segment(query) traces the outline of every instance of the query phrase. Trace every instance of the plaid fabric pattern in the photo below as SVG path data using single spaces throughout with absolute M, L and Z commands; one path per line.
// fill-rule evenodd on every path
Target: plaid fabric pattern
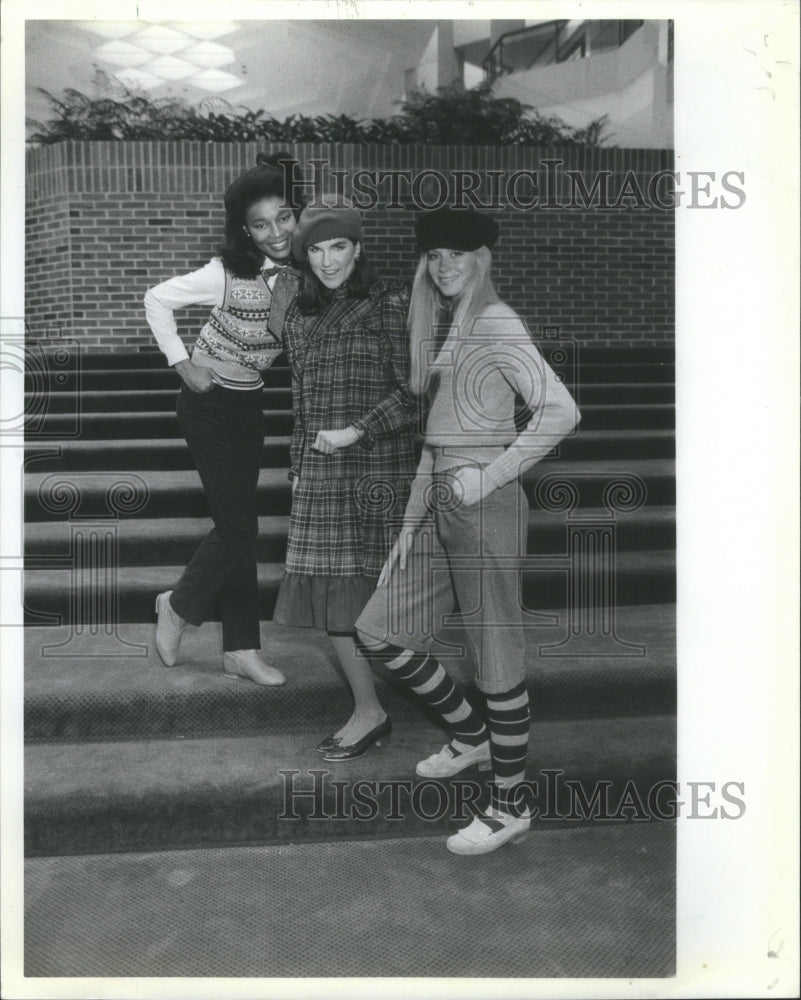
M 416 408 L 408 391 L 408 339 L 405 327 L 409 290 L 401 284 L 378 281 L 365 299 L 355 299 L 340 288 L 319 314 L 303 317 L 294 301 L 287 310 L 283 334 L 292 377 L 294 425 L 291 447 L 291 476 L 299 479 L 294 493 L 290 521 L 286 569 L 288 573 L 330 576 L 378 576 L 389 551 L 392 524 L 400 524 L 416 466 L 413 428 Z M 319 430 L 342 429 L 353 424 L 365 433 L 355 445 L 328 455 L 311 450 Z

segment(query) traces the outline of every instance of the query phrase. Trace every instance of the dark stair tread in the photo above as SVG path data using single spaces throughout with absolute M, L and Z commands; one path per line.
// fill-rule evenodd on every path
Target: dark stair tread
M 560 460 L 557 465 L 546 460 L 538 463 L 524 473 L 523 481 L 534 481 L 547 474 L 557 473 L 561 476 L 568 476 L 586 472 L 604 476 L 612 476 L 626 474 L 637 474 L 644 477 L 650 475 L 672 475 L 676 472 L 674 459 L 633 459 L 622 468 L 617 468 L 607 460 Z M 150 470 L 146 472 L 147 481 L 153 489 L 187 489 L 198 483 L 197 473 L 192 470 Z M 262 469 L 259 478 L 260 485 L 285 485 L 289 488 L 286 469 Z M 108 473 L 115 474 L 114 469 L 101 472 L 81 473 L 81 481 L 89 487 L 94 483 L 97 489 L 106 490 Z M 36 490 L 47 478 L 55 474 L 30 472 L 26 476 L 26 489 Z
M 74 391 L 82 389 L 104 390 L 113 393 L 120 389 L 173 388 L 177 391 L 181 384 L 180 377 L 165 365 L 160 367 L 125 367 L 106 369 L 78 369 L 66 373 L 66 378 L 51 388 L 49 376 L 26 376 L 26 385 L 33 394 L 44 397 L 52 390 Z M 552 366 L 568 385 L 594 385 L 611 382 L 631 384 L 649 382 L 662 384 L 675 381 L 675 364 L 671 362 L 652 362 L 645 360 L 586 361 L 580 358 L 578 362 Z M 262 375 L 267 387 L 286 387 L 290 385 L 289 368 L 276 364 Z
M 155 388 L 121 389 L 114 392 L 93 389 L 77 390 L 61 390 L 56 386 L 48 391 L 42 410 L 47 413 L 75 412 L 81 407 L 92 413 L 137 412 L 154 412 L 167 411 L 174 407 L 178 388 Z M 579 386 L 580 402 L 591 405 L 672 404 L 675 393 L 675 383 L 641 383 L 611 382 Z M 284 387 L 267 387 L 264 391 L 265 402 L 278 399 L 285 400 L 288 408 L 291 398 L 291 389 L 288 385 Z M 37 412 L 38 394 L 28 390 L 25 394 L 26 412 Z M 646 397 L 639 401 L 638 396 Z
M 338 987 L 299 987 L 294 996 L 357 996 L 356 989 L 342 977 L 417 977 L 556 978 L 654 978 L 675 976 L 676 823 L 554 824 L 544 820 L 528 836 L 491 859 L 462 865 L 446 850 L 442 834 L 372 840 L 339 838 L 326 844 L 303 843 L 27 860 L 26 869 L 25 973 L 28 977 L 89 976 L 189 977 L 288 978 L 337 977 Z M 409 996 L 460 996 L 468 990 L 427 987 L 407 985 Z M 502 884 L 509 889 L 489 921 L 477 919 Z M 290 996 L 289 989 L 261 987 L 261 996 Z M 360 993 L 375 997 L 390 995 L 391 988 L 375 986 Z
M 177 584 L 184 566 L 122 566 L 116 571 L 115 586 L 108 586 L 109 572 L 106 568 L 101 575 L 84 565 L 78 587 L 73 569 L 27 568 L 24 577 L 25 623 L 31 625 L 57 625 L 73 621 L 88 624 L 93 613 L 96 621 L 137 622 L 149 617 L 155 594 Z M 613 579 L 610 578 L 611 563 L 591 550 L 580 558 L 582 566 L 589 560 L 576 600 L 579 608 L 594 608 L 611 585 L 613 592 L 609 599 L 618 604 L 649 604 L 675 601 L 676 552 L 669 550 L 624 550 L 617 553 Z M 545 552 L 531 556 L 522 573 L 522 603 L 527 612 L 552 611 L 565 605 L 570 599 L 570 561 L 567 553 Z M 260 564 L 258 570 L 259 597 L 262 617 L 272 616 L 283 575 L 283 562 Z
M 98 799 L 109 797 L 146 798 L 152 794 L 174 795 L 206 794 L 218 788 L 228 797 L 236 783 L 249 791 L 280 783 L 280 771 L 292 769 L 303 771 L 322 767 L 348 779 L 412 777 L 416 761 L 446 742 L 440 729 L 422 722 L 412 727 L 394 727 L 386 746 L 338 766 L 324 763 L 314 749 L 315 733 L 268 733 L 252 736 L 186 739 L 37 744 L 26 748 L 26 798 L 30 801 L 66 802 L 82 792 Z M 532 728 L 529 758 L 534 770 L 558 766 L 568 773 L 580 764 L 583 770 L 602 770 L 607 763 L 637 763 L 643 750 L 636 734 L 646 732 L 654 738 L 648 741 L 650 752 L 658 756 L 674 743 L 676 719 L 672 714 L 628 719 L 625 728 L 615 719 L 544 721 Z
M 86 368 L 125 368 L 137 363 L 144 367 L 157 368 L 167 365 L 164 357 L 155 343 L 137 350 L 125 349 L 89 350 L 80 352 L 81 362 Z M 581 356 L 587 360 L 605 360 L 619 357 L 642 360 L 646 362 L 659 363 L 674 360 L 675 354 L 674 347 L 668 343 L 662 346 L 598 345 L 591 342 L 578 344 Z M 564 349 L 564 344 L 557 339 L 555 343 L 548 338 L 538 337 L 535 332 L 535 340 L 544 352 Z M 53 347 L 40 348 L 46 354 L 59 348 Z M 282 364 L 283 356 L 279 356 L 278 364 Z
M 114 438 L 93 438 L 85 440 L 56 440 L 43 435 L 41 439 L 29 439 L 26 470 L 30 472 L 47 471 L 79 472 L 95 468 L 123 471 L 146 471 L 152 469 L 189 469 L 193 467 L 191 455 L 184 440 L 177 435 L 172 438 L 137 438 L 125 440 Z M 673 457 L 675 453 L 675 431 L 671 428 L 638 428 L 634 429 L 588 429 L 567 438 L 559 445 L 558 454 L 562 459 L 602 456 L 608 461 L 641 458 Z M 263 466 L 287 469 L 289 462 L 290 437 L 270 435 L 264 438 Z M 37 457 L 37 446 L 41 447 L 41 457 Z
M 117 570 L 121 588 L 150 589 L 156 594 L 160 589 L 166 589 L 172 581 L 177 581 L 183 571 L 184 566 L 156 565 L 151 563 L 143 566 L 121 565 Z M 617 552 L 617 572 L 658 571 L 675 570 L 676 554 L 672 549 L 657 550 L 634 550 Z M 26 571 L 26 592 L 30 595 L 51 591 L 62 594 L 69 591 L 72 581 L 72 570 L 34 566 Z M 278 585 L 283 575 L 283 563 L 261 563 L 258 570 L 260 587 L 273 587 Z M 542 558 L 549 560 L 560 557 L 561 553 L 545 553 Z M 538 559 L 536 554 L 528 557 L 533 560 Z M 530 571 L 524 568 L 524 574 Z M 599 572 L 606 571 L 599 567 Z
M 71 471 L 30 472 L 25 475 L 24 492 L 26 522 L 92 518 L 147 516 L 175 516 L 177 511 L 187 516 L 202 517 L 208 515 L 208 506 L 196 471 L 189 469 L 126 471 Z M 596 507 L 607 502 L 603 495 L 613 483 L 634 484 L 639 478 L 642 501 L 658 505 L 673 505 L 675 501 L 675 462 L 673 458 L 622 458 L 571 459 L 561 457 L 555 460 L 545 459 L 524 473 L 522 481 L 532 507 L 540 507 L 536 492 L 568 479 L 579 491 L 578 507 Z M 270 468 L 261 470 L 257 491 L 258 513 L 288 514 L 290 509 L 290 485 L 284 468 Z M 551 506 L 551 499 L 544 498 L 544 506 Z
M 184 633 L 180 662 L 170 669 L 162 664 L 154 648 L 155 624 L 120 625 L 118 642 L 87 636 L 77 656 L 67 629 L 30 627 L 25 630 L 25 732 L 27 742 L 131 738 L 135 736 L 237 734 L 266 731 L 290 732 L 336 726 L 350 713 L 350 700 L 327 637 L 317 630 L 283 629 L 268 622 L 262 625 L 262 654 L 286 674 L 287 685 L 272 689 L 230 679 L 223 674 L 220 625 L 210 623 Z M 618 655 L 611 655 L 609 645 L 600 638 L 579 656 L 557 645 L 566 635 L 566 612 L 558 612 L 556 625 L 545 624 L 527 632 L 527 683 L 532 693 L 533 718 L 652 714 L 675 710 L 675 607 L 668 605 L 618 608 L 617 615 Z M 386 670 L 378 669 L 375 674 L 386 710 L 409 726 L 423 721 L 419 707 L 409 701 Z M 471 667 L 460 658 L 440 656 L 450 672 L 473 690 Z M 454 643 L 464 642 L 458 627 L 443 633 Z
M 444 739 L 441 730 L 396 727 L 387 745 L 372 750 L 362 758 L 341 764 L 326 764 L 312 749 L 318 733 L 224 738 L 71 744 L 39 744 L 25 748 L 26 854 L 33 855 L 88 853 L 244 843 L 269 843 L 312 839 L 317 842 L 348 837 L 418 836 L 449 827 L 448 809 L 443 810 L 437 821 L 407 814 L 403 823 L 390 819 L 387 782 L 423 783 L 413 775 L 416 762 L 442 746 Z M 675 779 L 676 719 L 671 715 L 628 718 L 624 727 L 617 719 L 543 721 L 532 727 L 528 761 L 530 779 L 538 782 L 539 801 L 547 802 L 543 770 L 559 771 L 561 788 L 566 781 L 580 782 L 589 795 L 600 780 L 613 783 L 616 802 L 633 781 L 643 801 L 656 782 Z M 346 813 L 345 819 L 334 819 L 336 804 L 331 782 L 344 782 L 347 796 L 358 781 L 372 782 L 384 804 L 372 820 Z M 285 783 L 294 779 L 296 789 L 312 790 L 312 770 L 327 772 L 316 779 L 323 787 L 316 822 L 309 815 L 313 807 L 309 795 L 288 801 Z M 449 782 L 442 786 L 451 799 L 454 786 Z M 434 809 L 443 802 L 439 792 L 433 799 Z
M 151 440 L 181 438 L 180 426 L 174 411 L 139 410 L 128 413 L 117 411 L 110 413 L 82 413 L 78 416 L 67 413 L 26 417 L 26 440 L 33 444 L 53 438 L 60 440 L 117 441 L 122 434 L 127 442 L 134 439 Z M 666 427 L 672 430 L 674 419 L 674 408 L 672 404 L 608 404 L 593 406 L 582 406 L 582 426 L 572 437 L 605 430 L 608 425 L 622 433 L 654 433 Z M 288 437 L 292 428 L 292 415 L 289 409 L 264 410 L 265 427 Z
M 117 438 L 85 438 L 57 442 L 66 457 L 72 452 L 79 454 L 83 452 L 100 451 L 111 453 L 124 453 L 133 447 L 144 448 L 155 452 L 161 449 L 177 449 L 189 452 L 185 441 L 180 435 L 174 437 L 148 438 L 144 437 L 121 440 Z M 675 435 L 673 428 L 649 428 L 634 427 L 630 428 L 596 428 L 582 429 L 574 434 L 569 435 L 564 441 L 571 441 L 579 438 L 587 440 L 649 440 L 672 439 Z M 291 438 L 289 434 L 271 434 L 264 437 L 265 446 L 289 445 Z
M 148 544 L 148 551 L 155 545 L 168 546 L 197 544 L 211 527 L 209 517 L 165 517 L 120 519 L 117 534 L 121 548 L 127 555 L 121 562 L 129 565 L 138 545 Z M 675 533 L 675 508 L 668 506 L 645 506 L 633 511 L 616 515 L 617 530 L 623 529 L 622 537 L 627 537 L 626 528 L 633 539 L 644 539 L 650 530 L 662 529 L 661 538 L 666 532 Z M 25 554 L 44 557 L 66 552 L 69 543 L 70 521 L 40 521 L 25 525 Z M 566 528 L 566 514 L 532 509 L 529 514 L 529 535 L 533 537 L 546 531 L 551 534 Z M 289 522 L 289 515 L 267 515 L 259 518 L 259 538 L 263 540 L 286 539 Z M 608 512 L 602 508 L 583 508 L 581 516 L 594 521 L 608 518 Z

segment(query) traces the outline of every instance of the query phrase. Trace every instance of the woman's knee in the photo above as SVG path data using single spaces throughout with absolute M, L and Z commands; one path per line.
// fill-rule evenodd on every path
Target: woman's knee
M 355 626 L 357 640 L 359 644 L 364 650 L 367 655 L 371 655 L 376 652 L 379 652 L 387 647 L 388 643 L 375 637 L 364 631 L 358 624 Z

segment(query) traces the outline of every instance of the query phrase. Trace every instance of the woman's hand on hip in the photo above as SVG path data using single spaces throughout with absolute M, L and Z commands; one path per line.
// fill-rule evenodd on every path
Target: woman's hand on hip
M 479 468 L 468 466 L 457 470 L 453 474 L 455 497 L 461 500 L 461 506 L 470 507 L 480 502 L 492 491 L 493 485 Z
M 213 380 L 209 369 L 193 364 L 189 359 L 184 359 L 173 366 L 179 374 L 187 388 L 194 392 L 201 393 L 209 392 L 215 384 Z
M 400 570 L 405 570 L 408 554 L 411 549 L 416 532 L 414 528 L 405 527 L 400 530 L 398 538 L 392 548 L 381 572 L 377 586 L 383 586 L 387 585 L 392 569 L 397 561 Z
M 338 430 L 320 430 L 311 448 L 324 454 L 332 454 L 338 450 L 348 447 L 356 443 L 363 434 L 353 426 Z

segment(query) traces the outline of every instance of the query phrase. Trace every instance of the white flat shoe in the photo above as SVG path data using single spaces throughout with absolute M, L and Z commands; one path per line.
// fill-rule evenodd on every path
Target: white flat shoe
M 478 855 L 493 852 L 508 842 L 518 840 L 530 829 L 530 818 L 527 814 L 518 818 L 507 814 L 492 811 L 489 807 L 481 817 L 475 817 L 469 825 L 447 839 L 446 846 L 450 852 L 461 855 Z
M 258 684 L 265 686 L 279 686 L 284 684 L 286 680 L 281 672 L 265 663 L 258 654 L 258 650 L 239 650 L 224 653 L 223 664 L 226 675 L 237 678 L 249 679 Z
M 176 663 L 182 634 L 187 623 L 172 608 L 170 602 L 171 590 L 158 595 L 155 602 L 155 607 L 157 618 L 156 641 L 156 648 L 164 664 L 170 668 Z
M 416 765 L 416 774 L 422 777 L 431 778 L 449 777 L 459 773 L 472 765 L 477 764 L 480 770 L 488 770 L 491 766 L 490 746 L 488 739 L 482 743 L 463 752 L 456 750 L 451 743 L 447 744 L 439 751 Z

